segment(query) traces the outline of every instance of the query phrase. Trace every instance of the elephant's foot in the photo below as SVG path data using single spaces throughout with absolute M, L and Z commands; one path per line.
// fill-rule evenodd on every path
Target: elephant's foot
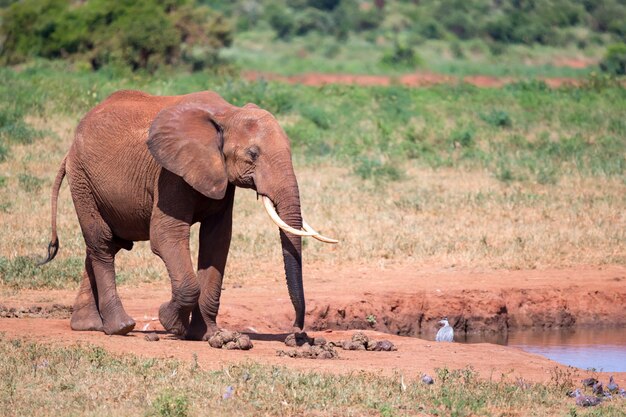
M 196 319 L 195 313 L 192 313 L 192 319 L 190 324 L 185 334 L 185 339 L 190 340 L 197 340 L 208 341 L 210 337 L 214 335 L 219 329 L 215 322 L 209 323 L 208 324 L 203 321 L 202 317 Z
M 103 323 L 99 313 L 94 304 L 78 306 L 75 304 L 72 312 L 70 325 L 72 330 L 79 331 L 103 331 Z
M 134 329 L 135 325 L 135 321 L 122 310 L 108 316 L 103 314 L 103 329 L 105 334 L 110 335 L 124 335 L 128 333 Z
M 181 337 L 185 336 L 187 329 L 189 326 L 189 319 L 190 311 L 176 307 L 172 302 L 165 302 L 159 309 L 159 320 L 165 330 L 173 334 Z

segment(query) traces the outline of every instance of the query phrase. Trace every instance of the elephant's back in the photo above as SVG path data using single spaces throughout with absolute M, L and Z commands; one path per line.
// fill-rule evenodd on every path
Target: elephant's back
M 154 96 L 139 91 L 129 90 L 123 90 L 114 93 L 87 113 L 80 122 L 76 130 L 74 141 L 70 153 L 71 165 L 79 164 L 89 173 L 103 177 L 110 171 L 129 174 L 128 170 L 133 170 L 140 165 L 142 170 L 148 172 L 154 171 L 155 162 L 149 153 L 146 142 L 150 125 L 158 113 L 164 108 L 180 99 L 178 97 Z
M 181 98 L 177 96 L 154 96 L 140 91 L 130 90 L 122 90 L 112 94 L 88 112 L 80 122 L 77 128 L 75 140 L 83 142 L 113 142 L 124 141 L 129 142 L 133 141 L 137 142 L 146 139 L 150 125 L 156 116 L 162 109 L 178 102 Z
M 114 93 L 94 108 L 82 119 L 77 128 L 74 141 L 68 156 L 67 169 L 71 184 L 84 184 L 83 189 L 89 189 L 104 219 L 111 227 L 117 236 L 130 240 L 144 240 L 148 238 L 149 222 L 152 208 L 154 184 L 161 168 L 149 153 L 146 143 L 149 127 L 159 111 L 180 99 L 176 97 L 159 97 L 136 91 L 125 90 Z M 72 188 L 79 189 L 80 185 Z

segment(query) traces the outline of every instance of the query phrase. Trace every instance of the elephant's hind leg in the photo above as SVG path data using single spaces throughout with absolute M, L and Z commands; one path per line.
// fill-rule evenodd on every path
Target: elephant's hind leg
M 102 319 L 104 332 L 109 335 L 115 334 L 120 335 L 124 335 L 134 329 L 135 321 L 125 312 L 117 291 L 115 280 L 114 258 L 115 250 L 110 253 L 90 253 L 92 264 L 97 286 L 98 300 L 98 306 Z
M 72 330 L 81 331 L 103 331 L 103 325 L 102 320 L 97 305 L 98 301 L 97 290 L 92 264 L 89 256 L 86 256 L 85 265 L 85 269 L 78 294 L 74 303 L 71 319 L 71 326 Z
M 135 327 L 135 322 L 124 310 L 116 288 L 115 278 L 114 257 L 120 247 L 115 241 L 113 234 L 109 226 L 103 219 L 95 202 L 91 191 L 82 178 L 75 176 L 70 184 L 75 207 L 87 249 L 86 270 L 90 279 L 89 285 L 95 284 L 93 295 L 95 301 L 97 296 L 97 309 L 102 319 L 102 329 L 107 335 L 115 334 L 122 335 L 131 331 Z M 85 301 L 79 292 L 78 300 Z M 80 316 L 76 318 L 77 322 Z

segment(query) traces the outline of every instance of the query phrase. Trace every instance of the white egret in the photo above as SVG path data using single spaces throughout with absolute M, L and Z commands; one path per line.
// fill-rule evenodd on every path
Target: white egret
M 439 342 L 453 342 L 454 336 L 454 331 L 452 325 L 451 327 L 446 317 L 438 323 L 443 324 L 443 327 L 438 330 L 435 340 Z

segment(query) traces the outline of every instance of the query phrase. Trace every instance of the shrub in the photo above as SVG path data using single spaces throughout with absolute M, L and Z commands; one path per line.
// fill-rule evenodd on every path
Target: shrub
M 490 112 L 481 115 L 481 119 L 487 123 L 493 126 L 498 127 L 511 127 L 512 121 L 509 115 L 506 111 L 502 110 L 494 110 Z
M 215 62 L 219 49 L 231 43 L 231 24 L 219 14 L 205 7 L 197 7 L 189 0 L 160 1 L 156 0 L 120 1 L 95 0 L 77 3 L 67 0 L 27 0 L 12 4 L 4 13 L 0 33 L 5 39 L 4 47 L 0 52 L 0 60 L 7 64 L 16 64 L 32 57 L 57 58 L 71 58 L 76 61 L 86 61 L 95 69 L 108 64 L 130 66 L 133 70 L 142 69 L 154 70 L 162 64 L 189 63 L 193 69 L 203 68 L 208 64 Z
M 466 148 L 470 147 L 474 145 L 474 133 L 472 129 L 459 129 L 452 132 L 449 139 L 451 144 L 455 147 L 459 147 Z
M 325 111 L 321 108 L 314 106 L 304 106 L 300 111 L 302 115 L 314 123 L 318 127 L 322 129 L 329 129 L 332 124 L 332 120 L 330 115 Z
M 619 43 L 611 45 L 608 47 L 604 57 L 599 64 L 601 70 L 606 73 L 613 75 L 626 75 L 626 43 Z
M 174 26 L 180 33 L 182 42 L 180 46 L 181 50 L 181 59 L 185 64 L 190 64 L 192 70 L 196 71 L 219 64 L 219 51 L 222 47 L 229 46 L 233 39 L 232 23 L 222 15 L 205 6 L 201 7 L 193 7 L 188 4 L 173 12 Z
M 275 30 L 277 38 L 284 39 L 289 39 L 293 34 L 295 30 L 295 24 L 294 15 L 291 9 L 287 8 L 275 3 L 272 3 L 265 8 L 265 17 L 271 26 Z
M 23 117 L 24 115 L 14 107 L 5 107 L 0 109 L 0 162 L 4 161 L 8 156 L 9 150 L 9 145 L 12 143 L 21 143 L 25 144 L 32 143 L 33 140 L 42 136 L 44 132 L 34 129 L 24 122 Z
M 398 67 L 413 68 L 420 65 L 422 61 L 414 48 L 404 42 L 396 40 L 392 49 L 386 52 L 383 56 L 381 60 L 383 64 L 394 67 Z
M 153 403 L 153 416 L 168 417 L 187 417 L 189 410 L 189 402 L 187 398 L 184 394 L 175 394 L 167 391 L 160 394 Z

